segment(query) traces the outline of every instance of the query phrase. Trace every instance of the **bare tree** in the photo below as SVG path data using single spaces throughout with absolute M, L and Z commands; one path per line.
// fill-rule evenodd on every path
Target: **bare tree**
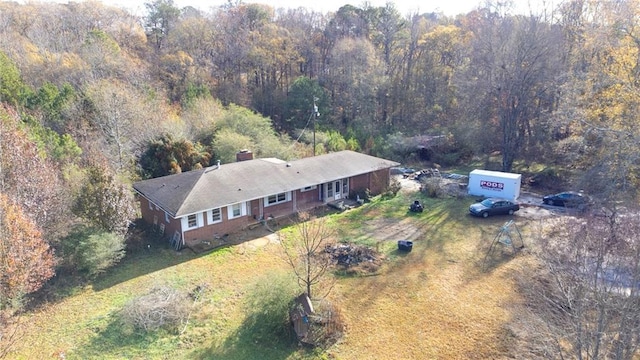
M 163 111 L 164 107 L 160 104 L 146 98 L 144 93 L 127 83 L 103 80 L 95 83 L 87 91 L 87 96 L 92 106 L 91 120 L 101 138 L 96 140 L 90 145 L 98 147 L 102 144 L 106 144 L 108 157 L 114 168 L 120 172 L 130 169 L 135 158 L 141 154 L 147 142 L 163 131 Z
M 591 193 L 600 192 L 604 198 L 616 201 L 638 196 L 639 182 L 638 170 L 640 133 L 638 125 L 638 115 L 640 111 L 640 74 L 638 70 L 640 45 L 640 27 L 637 22 L 640 11 L 640 5 L 637 1 L 599 2 L 573 2 L 564 11 L 565 30 L 570 41 L 572 51 L 568 57 L 571 67 L 562 102 L 557 112 L 558 124 L 563 126 L 563 138 L 556 153 L 565 157 L 564 162 L 583 169 L 579 187 Z M 590 22 L 584 19 L 597 19 Z
M 18 317 L 13 316 L 13 310 L 8 310 L 4 309 L 0 311 L 0 359 L 4 359 L 8 357 L 8 355 L 12 349 L 23 337 L 21 325 Z
M 330 53 L 332 66 L 330 71 L 320 80 L 328 83 L 334 109 L 340 109 L 335 118 L 336 126 L 353 126 L 364 130 L 366 134 L 375 133 L 375 128 L 379 119 L 377 112 L 378 108 L 376 102 L 377 89 L 385 86 L 386 80 L 384 63 L 376 53 L 374 46 L 367 40 L 360 38 L 346 38 L 337 40 Z
M 53 163 L 41 156 L 36 143 L 29 138 L 29 134 L 21 129 L 21 121 L 14 109 L 7 108 L 1 108 L 0 116 L 0 191 L 7 196 L 26 213 L 43 233 L 43 238 L 51 242 L 60 234 L 65 232 L 65 228 L 68 224 L 68 203 L 65 196 L 66 190 Z
M 579 359 L 632 359 L 637 356 L 640 339 L 640 254 L 640 215 L 614 212 L 609 216 L 592 216 L 585 218 L 568 218 L 557 223 L 543 236 L 539 258 L 544 267 L 546 276 L 535 284 L 537 290 L 526 292 L 541 304 L 539 313 L 547 323 L 548 336 L 554 339 L 561 357 L 569 356 Z
M 304 288 L 308 297 L 312 299 L 312 287 L 322 282 L 331 264 L 331 258 L 324 253 L 325 246 L 332 240 L 334 233 L 332 229 L 328 226 L 326 218 L 312 218 L 309 213 L 301 212 L 298 215 L 298 220 L 292 229 L 291 233 L 284 235 L 280 233 L 280 242 L 286 256 L 286 260 L 293 270 L 297 278 L 299 285 Z
M 492 139 L 488 134 L 483 141 L 486 147 L 501 143 L 502 171 L 511 171 L 514 162 L 526 154 L 536 141 L 543 143 L 547 129 L 539 122 L 553 110 L 555 103 L 555 91 L 561 68 L 559 64 L 561 51 L 559 37 L 554 29 L 537 17 L 502 16 L 497 9 L 496 13 L 487 9 L 480 21 L 473 22 L 469 29 L 473 35 L 468 70 L 457 77 L 466 108 L 471 109 L 469 120 L 473 122 L 480 120 L 483 129 L 494 135 Z

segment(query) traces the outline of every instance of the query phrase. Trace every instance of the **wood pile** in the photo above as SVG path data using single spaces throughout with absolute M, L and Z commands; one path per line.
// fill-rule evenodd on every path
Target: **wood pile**
M 348 267 L 355 266 L 362 263 L 369 262 L 377 262 L 380 258 L 379 254 L 376 251 L 365 246 L 353 244 L 330 244 L 325 247 L 325 252 L 329 254 L 334 262 L 339 266 Z

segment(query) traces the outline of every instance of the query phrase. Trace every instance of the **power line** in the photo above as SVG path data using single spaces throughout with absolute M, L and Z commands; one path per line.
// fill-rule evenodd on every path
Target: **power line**
M 313 139 L 313 152 L 315 157 L 315 117 L 319 117 L 320 115 L 318 108 L 315 101 L 320 100 L 316 97 L 314 97 L 313 106 L 313 111 L 311 112 L 309 117 L 306 123 L 298 137 L 297 137 L 289 148 L 289 149 L 293 147 L 296 143 L 298 143 L 301 138 L 304 134 L 308 127 L 310 123 L 312 118 L 314 118 Z

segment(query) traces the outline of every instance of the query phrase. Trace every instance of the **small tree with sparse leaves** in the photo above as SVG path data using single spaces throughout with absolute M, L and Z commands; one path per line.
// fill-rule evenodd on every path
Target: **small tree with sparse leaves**
M 312 287 L 326 280 L 325 276 L 331 265 L 331 259 L 324 251 L 327 244 L 333 240 L 334 235 L 334 231 L 328 226 L 326 217 L 313 219 L 308 212 L 299 212 L 297 218 L 297 220 L 290 233 L 284 234 L 280 233 L 280 243 L 284 251 L 286 260 L 293 270 L 300 286 L 304 289 L 308 297 L 312 299 Z

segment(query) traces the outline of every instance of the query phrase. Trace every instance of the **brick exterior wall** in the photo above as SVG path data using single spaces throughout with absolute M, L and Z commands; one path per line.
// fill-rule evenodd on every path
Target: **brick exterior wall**
M 181 232 L 181 224 L 180 220 L 174 219 L 170 217 L 167 224 L 165 217 L 165 212 L 151 203 L 151 210 L 147 199 L 141 196 L 137 196 L 140 203 L 142 218 L 146 223 L 158 226 L 158 227 L 163 223 L 165 228 L 164 233 L 167 236 L 173 235 L 176 231 Z
M 320 184 L 314 189 L 306 191 L 297 190 L 295 193 L 296 205 L 295 203 L 296 209 L 293 211 L 303 211 L 307 210 L 323 205 L 323 201 L 319 198 Z
M 253 159 L 253 154 L 251 151 L 247 150 L 243 150 L 236 153 L 236 160 L 237 162 L 251 160 Z
M 390 183 L 390 169 L 383 169 L 369 174 L 369 188 L 372 195 L 378 195 L 387 189 Z
M 248 206 L 248 214 L 254 222 L 259 222 L 262 215 L 260 210 L 261 208 L 261 203 L 262 203 L 261 199 L 257 199 L 249 202 L 247 206 Z
M 353 177 L 350 180 L 350 192 L 349 194 L 350 198 L 355 198 L 357 194 L 363 194 L 367 188 L 371 195 L 377 195 L 381 193 L 389 186 L 390 178 L 390 169 L 383 169 L 375 172 L 365 174 Z
M 319 199 L 321 184 L 314 189 L 306 191 L 297 190 L 291 193 L 291 201 L 269 206 L 263 208 L 263 199 L 253 200 L 247 203 L 247 215 L 233 219 L 228 219 L 227 207 L 221 209 L 222 222 L 208 224 L 207 213 L 202 213 L 203 226 L 195 229 L 184 231 L 184 240 L 186 245 L 195 244 L 235 232 L 260 221 L 262 215 L 266 218 L 272 216 L 276 218 L 287 216 L 299 211 L 307 210 L 324 205 L 323 201 Z M 389 186 L 390 169 L 383 169 L 376 172 L 349 178 L 349 197 L 352 198 L 368 189 L 373 196 L 379 194 Z M 149 202 L 146 198 L 138 195 L 142 217 L 145 222 L 159 226 L 164 223 L 165 229 L 164 234 L 168 238 L 176 232 L 181 233 L 181 219 L 170 218 L 167 224 L 165 217 L 165 212 Z
M 187 246 L 209 240 L 244 229 L 250 225 L 260 222 L 260 209 L 263 199 L 258 199 L 247 202 L 247 215 L 229 220 L 226 206 L 221 209 L 221 213 L 222 221 L 211 224 L 208 223 L 207 211 L 202 213 L 203 226 L 193 229 L 184 231 L 184 241 Z M 165 219 L 165 212 L 152 204 L 150 209 L 148 200 L 142 196 L 138 196 L 143 220 L 148 223 L 159 226 L 164 222 L 165 229 L 164 233 L 166 238 L 170 238 L 176 231 L 181 234 L 181 219 L 169 218 L 169 224 Z M 307 209 L 313 205 L 318 206 L 324 204 L 316 198 L 318 197 L 317 189 L 302 193 L 306 195 L 301 196 L 298 190 L 294 196 L 292 193 L 292 201 L 288 201 L 283 203 L 270 206 L 264 208 L 263 213 L 265 217 L 272 216 L 276 218 L 287 216 L 295 213 L 293 199 L 299 198 L 303 200 L 304 209 Z
M 207 224 L 207 220 L 206 213 L 203 214 L 205 223 L 202 227 L 195 229 L 184 231 L 184 240 L 186 245 L 197 244 L 204 240 L 211 240 L 247 227 L 249 223 L 250 216 L 243 216 L 238 218 L 230 219 L 227 218 L 227 213 L 226 208 L 223 208 L 222 213 L 222 222 L 211 224 Z
M 293 213 L 293 198 L 292 200 L 282 203 L 264 207 L 264 217 L 267 218 L 271 217 L 273 218 L 277 218 L 289 215 Z

